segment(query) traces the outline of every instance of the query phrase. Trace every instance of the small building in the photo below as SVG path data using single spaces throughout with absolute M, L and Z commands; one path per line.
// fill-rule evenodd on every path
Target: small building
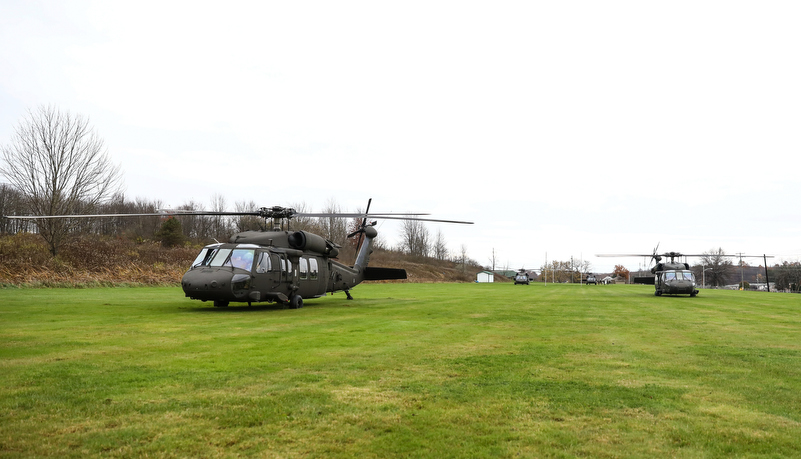
M 489 271 L 482 271 L 477 274 L 477 277 L 476 282 L 479 283 L 490 283 L 494 282 L 494 273 L 493 273 Z

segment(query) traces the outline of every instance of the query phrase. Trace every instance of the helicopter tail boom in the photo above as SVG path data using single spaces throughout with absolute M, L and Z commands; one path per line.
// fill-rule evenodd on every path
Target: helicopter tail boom
M 633 278 L 633 283 L 637 284 L 654 285 L 655 283 L 655 277 L 653 276 L 637 276 Z
M 407 274 L 405 270 L 406 269 L 374 267 L 368 267 L 364 269 L 364 280 L 368 281 L 387 280 L 403 280 L 407 279 Z

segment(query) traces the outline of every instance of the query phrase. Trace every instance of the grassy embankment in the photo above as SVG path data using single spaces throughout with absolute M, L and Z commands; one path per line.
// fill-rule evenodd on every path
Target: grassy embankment
M 16 235 L 0 235 L 0 287 L 78 287 L 156 285 L 178 285 L 184 273 L 200 251 L 202 244 L 194 244 L 168 249 L 153 241 L 136 242 L 123 238 L 80 238 L 71 240 L 61 248 L 57 257 L 51 257 L 43 238 L 37 235 L 20 233 Z M 452 262 L 412 257 L 397 252 L 376 250 L 371 257 L 371 265 L 393 268 L 405 268 L 408 274 L 408 282 L 471 282 L 482 268 L 477 266 L 461 267 Z M 353 264 L 353 253 L 340 259 L 342 263 Z
M 0 289 L 0 457 L 211 457 L 215 456 L 332 457 L 794 457 L 801 455 L 801 320 L 797 295 L 705 290 L 697 297 L 654 297 L 648 286 L 465 284 L 363 284 L 354 290 L 354 302 L 341 295 L 308 301 L 300 311 L 248 306 L 219 309 L 183 298 L 178 287 L 74 289 Z

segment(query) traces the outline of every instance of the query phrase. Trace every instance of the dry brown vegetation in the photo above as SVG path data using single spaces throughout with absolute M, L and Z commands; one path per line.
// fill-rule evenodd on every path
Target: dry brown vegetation
M 57 257 L 52 257 L 43 238 L 34 234 L 21 233 L 16 235 L 0 237 L 0 283 L 7 285 L 49 286 L 138 284 L 153 285 L 177 283 L 197 253 L 197 247 L 186 247 L 165 249 L 158 243 L 149 241 L 138 243 L 125 239 L 86 237 L 73 239 L 66 243 Z
M 174 248 L 163 248 L 158 242 L 150 241 L 135 242 L 129 239 L 85 236 L 72 239 L 64 245 L 57 257 L 52 257 L 43 238 L 36 234 L 21 233 L 14 235 L 0 236 L 0 286 L 81 286 L 104 285 L 164 285 L 177 284 L 198 252 L 201 246 L 197 244 Z M 472 282 L 481 268 L 469 265 L 465 268 L 452 262 L 409 256 L 398 252 L 378 250 L 371 256 L 371 265 L 407 269 L 408 282 Z M 340 260 L 348 265 L 351 260 Z
M 408 278 L 406 282 L 471 282 L 475 280 L 478 272 L 482 271 L 483 267 L 472 265 L 463 266 L 450 261 L 438 260 L 430 258 L 411 256 L 394 251 L 377 250 L 371 257 L 369 264 L 382 267 L 406 269 Z

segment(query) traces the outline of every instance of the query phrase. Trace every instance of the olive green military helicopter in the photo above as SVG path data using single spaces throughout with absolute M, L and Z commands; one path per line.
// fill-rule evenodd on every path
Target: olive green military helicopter
M 688 263 L 675 260 L 684 257 L 701 257 L 706 255 L 687 255 L 676 252 L 669 252 L 657 255 L 658 244 L 652 254 L 601 254 L 595 256 L 602 257 L 622 257 L 627 256 L 650 257 L 652 262 L 657 262 L 650 270 L 653 276 L 639 276 L 634 278 L 633 283 L 655 285 L 655 296 L 668 295 L 679 295 L 688 294 L 693 298 L 699 293 L 693 272 L 691 271 Z M 663 257 L 668 258 L 667 262 L 662 262 Z
M 349 290 L 364 281 L 407 279 L 405 269 L 368 267 L 374 241 L 378 233 L 371 218 L 469 224 L 473 222 L 420 218 L 425 213 L 369 213 L 370 201 L 364 213 L 304 213 L 278 206 L 247 212 L 165 211 L 159 213 L 76 215 L 37 217 L 8 217 L 33 219 L 46 218 L 165 216 L 255 216 L 263 218 L 266 225 L 259 231 L 246 231 L 234 234 L 227 243 L 215 243 L 204 246 L 180 281 L 186 297 L 202 301 L 212 301 L 215 307 L 226 307 L 233 302 L 248 303 L 275 302 L 293 309 L 302 308 L 304 299 L 317 298 L 339 291 L 344 291 L 348 299 L 353 299 Z M 305 231 L 290 231 L 288 222 L 295 217 L 325 217 L 361 219 L 360 227 L 347 237 L 359 236 L 359 248 L 354 266 L 348 266 L 336 261 L 340 246 L 324 237 Z
M 522 284 L 529 285 L 532 279 L 529 273 L 529 271 L 524 268 L 520 268 L 514 276 L 514 285 Z
M 657 263 L 650 269 L 653 276 L 638 276 L 634 278 L 633 283 L 655 285 L 655 296 L 688 294 L 694 298 L 699 292 L 696 287 L 696 279 L 688 263 L 675 260 L 679 258 L 696 257 L 707 257 L 711 254 L 683 254 L 676 252 L 669 252 L 661 254 L 656 253 L 658 249 L 658 244 L 652 254 L 601 254 L 595 256 L 602 257 L 625 257 L 629 256 L 644 257 L 649 257 Z M 769 280 L 767 265 L 767 258 L 773 258 L 773 256 L 765 255 L 746 255 L 741 253 L 734 255 L 720 254 L 713 255 L 715 256 L 739 258 L 742 266 L 742 258 L 763 258 L 765 262 L 765 275 Z M 661 263 L 663 257 L 669 258 L 669 262 Z M 770 284 L 768 280 L 768 292 Z

